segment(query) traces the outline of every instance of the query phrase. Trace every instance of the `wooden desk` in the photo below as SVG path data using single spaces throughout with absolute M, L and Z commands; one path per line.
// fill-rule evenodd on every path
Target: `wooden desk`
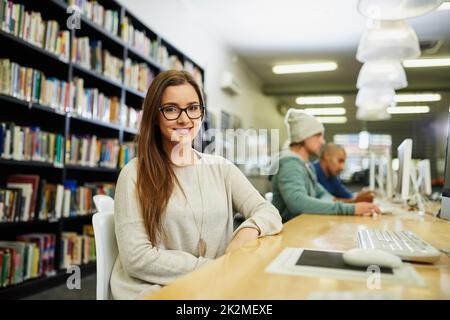
M 259 239 L 234 252 L 223 256 L 198 270 L 179 279 L 175 282 L 153 294 L 149 299 L 307 299 L 309 294 L 316 291 L 338 291 L 367 290 L 365 282 L 336 280 L 337 279 L 271 274 L 263 271 L 277 255 L 286 247 L 296 247 L 341 250 L 357 247 L 357 232 L 360 227 L 367 227 L 394 230 L 402 230 L 407 229 L 415 232 L 425 240 L 438 249 L 450 247 L 450 222 L 429 216 L 419 218 L 416 214 L 409 217 L 382 216 L 368 217 L 309 215 L 305 214 L 294 219 L 285 224 L 282 233 L 278 235 Z M 425 265 L 415 264 L 416 269 L 426 282 L 428 287 L 418 287 L 382 284 L 382 289 L 399 295 L 404 299 L 450 299 L 450 258 L 443 253 L 435 265 Z

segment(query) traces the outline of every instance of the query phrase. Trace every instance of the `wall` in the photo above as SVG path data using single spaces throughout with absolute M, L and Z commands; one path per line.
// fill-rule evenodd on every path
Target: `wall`
M 159 0 L 120 0 L 135 16 L 140 19 L 151 29 L 188 56 L 205 70 L 205 90 L 208 110 L 215 117 L 217 125 L 220 126 L 220 115 L 222 110 L 240 118 L 243 128 L 268 129 L 280 129 L 280 147 L 286 139 L 286 131 L 284 127 L 283 118 L 276 110 L 277 100 L 262 94 L 262 83 L 254 74 L 222 40 L 218 34 L 213 29 L 202 22 L 206 17 L 200 17 L 182 0 L 163 1 Z M 231 72 L 239 85 L 242 93 L 233 96 L 226 93 L 220 87 L 221 77 L 224 71 Z M 262 195 L 270 190 L 270 185 L 266 176 L 250 176 L 249 179 Z
M 286 134 L 283 126 L 283 118 L 276 110 L 276 100 L 261 93 L 262 83 L 220 38 L 218 34 L 211 27 L 207 27 L 200 21 L 208 17 L 199 17 L 189 7 L 187 3 L 181 0 L 162 1 L 158 0 L 120 0 L 126 7 L 149 27 L 191 58 L 205 70 L 205 89 L 209 111 L 216 115 L 217 120 L 220 124 L 220 111 L 224 110 L 233 115 L 238 116 L 241 120 L 244 128 L 280 128 L 281 141 L 285 140 Z M 242 94 L 231 96 L 220 89 L 220 81 L 223 71 L 231 71 L 241 88 Z

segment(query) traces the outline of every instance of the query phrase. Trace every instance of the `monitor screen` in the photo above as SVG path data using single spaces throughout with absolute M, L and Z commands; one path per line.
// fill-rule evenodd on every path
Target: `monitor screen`
M 399 165 L 397 184 L 396 193 L 400 196 L 402 200 L 406 201 L 409 197 L 410 175 L 410 171 L 412 152 L 412 139 L 405 139 L 400 145 L 397 150 L 398 153 Z
M 450 142 L 450 116 L 449 119 L 449 125 L 447 139 L 446 157 L 445 166 L 445 170 L 444 179 L 445 179 L 444 183 L 443 196 L 445 193 L 445 196 L 450 197 L 450 164 L 449 166 L 450 160 L 449 148 Z

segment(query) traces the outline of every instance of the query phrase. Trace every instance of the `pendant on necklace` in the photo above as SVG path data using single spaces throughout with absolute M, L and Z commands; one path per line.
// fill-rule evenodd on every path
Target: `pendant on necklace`
M 204 239 L 202 238 L 200 238 L 198 244 L 198 249 L 199 255 L 200 257 L 204 257 L 206 253 L 206 243 Z

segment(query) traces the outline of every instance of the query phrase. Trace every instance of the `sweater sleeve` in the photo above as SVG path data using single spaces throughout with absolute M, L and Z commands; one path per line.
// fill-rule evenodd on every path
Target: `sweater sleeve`
M 242 172 L 233 164 L 229 163 L 227 166 L 229 170 L 227 176 L 227 183 L 230 184 L 232 195 L 233 210 L 236 212 L 242 213 L 246 219 L 234 232 L 233 237 L 240 229 L 248 227 L 259 230 L 259 237 L 277 234 L 282 230 L 282 222 L 281 217 L 278 211 L 269 201 L 265 200 L 248 180 Z
M 116 187 L 115 196 L 115 205 L 114 209 L 115 229 L 119 252 L 119 257 L 125 271 L 132 277 L 154 284 L 166 285 L 172 282 L 178 277 L 190 272 L 194 270 L 210 260 L 202 257 L 198 258 L 187 252 L 176 250 L 168 250 L 159 248 L 153 245 L 149 240 L 144 224 L 136 189 L 136 170 L 129 166 L 124 168 L 120 174 Z
M 344 185 L 341 180 L 337 177 L 334 179 L 335 185 L 335 192 L 336 197 L 341 198 L 348 199 L 352 199 L 354 196 Z
M 318 199 L 314 197 L 309 196 L 307 192 L 306 182 L 308 178 L 308 174 L 305 169 L 299 163 L 300 160 L 293 158 L 286 158 L 281 161 L 278 176 L 278 186 L 282 197 L 290 213 L 294 216 L 298 214 L 305 213 L 336 214 L 343 214 L 345 215 L 354 213 L 354 205 L 337 202 L 333 202 L 329 200 Z M 326 195 L 323 191 L 321 195 L 322 196 Z
M 316 188 L 316 192 L 317 198 L 324 201 L 328 201 L 332 202 L 334 198 L 332 194 L 331 194 L 318 182 L 317 181 Z

